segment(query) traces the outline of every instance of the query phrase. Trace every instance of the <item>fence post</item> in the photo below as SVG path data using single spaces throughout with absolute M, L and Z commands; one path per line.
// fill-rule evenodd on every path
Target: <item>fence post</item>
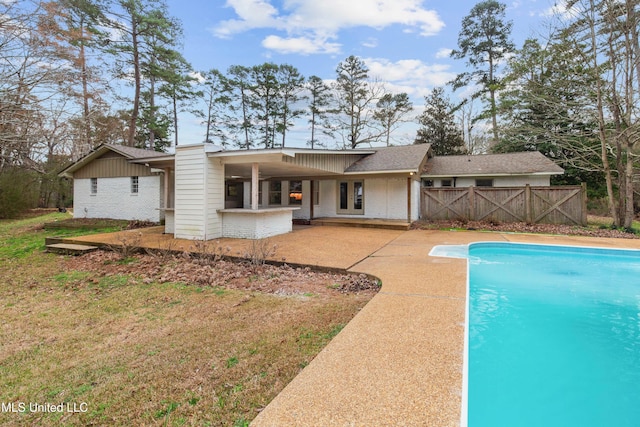
M 526 222 L 527 224 L 531 224 L 533 220 L 533 216 L 531 198 L 531 188 L 529 184 L 525 184 L 525 214 Z
M 586 226 L 588 225 L 587 214 L 587 186 L 586 182 L 582 182 L 581 185 L 581 189 L 582 211 L 581 219 L 582 223 L 582 226 Z
M 475 219 L 475 191 L 474 186 L 470 186 L 468 191 L 469 209 L 469 220 L 474 221 Z

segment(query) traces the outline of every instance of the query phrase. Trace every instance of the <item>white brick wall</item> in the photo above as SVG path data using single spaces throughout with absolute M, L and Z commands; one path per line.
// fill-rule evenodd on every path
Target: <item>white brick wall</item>
M 314 207 L 314 217 L 338 217 L 371 218 L 402 219 L 406 220 L 407 216 L 407 177 L 396 177 L 394 178 L 368 178 L 364 180 L 364 215 L 349 215 L 337 214 L 337 181 L 333 180 L 326 180 L 320 181 L 320 204 Z M 419 182 L 416 188 L 419 194 Z M 419 207 L 419 197 L 416 202 Z
M 411 188 L 412 193 L 411 208 L 411 221 L 415 221 L 420 218 L 421 192 L 421 181 L 418 179 L 412 181 Z
M 546 175 L 533 175 L 531 176 L 496 177 L 488 177 L 485 179 L 493 179 L 493 187 L 519 187 L 528 184 L 532 186 L 550 186 L 550 176 Z M 456 187 L 469 187 L 475 185 L 475 178 L 466 178 L 462 177 L 456 179 Z M 434 179 L 434 187 L 441 187 L 441 179 Z
M 224 237 L 250 239 L 259 239 L 287 233 L 292 231 L 292 210 L 284 210 L 282 211 L 263 211 L 259 213 L 223 212 L 222 231 Z
M 160 209 L 162 201 L 162 174 L 148 177 L 139 177 L 139 193 L 131 193 L 131 177 L 103 178 L 97 178 L 97 194 L 91 194 L 91 179 L 74 179 L 74 218 L 105 218 L 131 220 L 140 220 L 158 222 L 162 219 Z
M 374 178 L 365 180 L 365 207 L 364 218 L 407 219 L 407 177 L 397 177 L 395 178 Z

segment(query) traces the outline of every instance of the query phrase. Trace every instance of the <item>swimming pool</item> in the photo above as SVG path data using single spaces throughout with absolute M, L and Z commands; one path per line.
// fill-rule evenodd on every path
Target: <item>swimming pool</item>
M 462 421 L 472 427 L 493 426 L 640 426 L 640 251 L 497 243 L 471 244 L 468 249 L 468 293 L 465 380 L 468 402 Z

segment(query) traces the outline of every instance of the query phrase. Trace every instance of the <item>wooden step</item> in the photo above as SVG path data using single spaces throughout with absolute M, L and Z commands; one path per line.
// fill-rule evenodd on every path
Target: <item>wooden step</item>
M 318 218 L 310 221 L 311 225 L 322 226 L 350 227 L 363 228 L 391 229 L 392 230 L 408 230 L 410 227 L 410 223 L 401 221 L 376 219 L 363 219 L 341 218 Z
M 83 245 L 79 244 L 65 243 L 56 243 L 52 244 L 47 244 L 45 249 L 49 252 L 71 255 L 79 255 L 91 252 L 97 250 L 98 248 L 97 246 Z

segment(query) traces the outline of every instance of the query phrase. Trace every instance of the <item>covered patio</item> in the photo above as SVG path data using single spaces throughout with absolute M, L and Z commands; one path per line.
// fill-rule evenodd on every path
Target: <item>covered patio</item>
M 166 164 L 166 159 L 142 159 L 149 165 L 164 169 L 164 189 L 165 232 L 174 234 L 176 238 L 195 240 L 208 240 L 222 237 L 250 239 L 261 239 L 291 232 L 293 224 L 326 224 L 399 229 L 406 230 L 419 214 L 419 173 L 429 153 L 429 145 L 359 150 L 313 150 L 296 148 L 288 149 L 242 150 L 227 151 L 211 143 L 177 146 L 172 168 Z

